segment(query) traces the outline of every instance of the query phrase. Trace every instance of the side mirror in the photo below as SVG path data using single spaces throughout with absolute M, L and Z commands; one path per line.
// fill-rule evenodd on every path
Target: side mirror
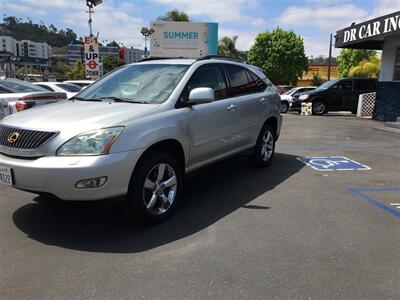
M 190 104 L 200 104 L 214 102 L 215 98 L 214 92 L 212 88 L 204 87 L 198 87 L 200 88 L 195 88 L 190 92 L 188 102 Z

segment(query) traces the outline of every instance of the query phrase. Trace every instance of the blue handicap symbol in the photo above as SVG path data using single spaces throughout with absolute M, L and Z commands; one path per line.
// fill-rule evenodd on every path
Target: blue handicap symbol
M 299 160 L 316 170 L 321 171 L 340 171 L 361 170 L 369 170 L 371 169 L 367 166 L 345 157 L 341 156 L 328 156 L 326 157 L 299 157 L 298 160 Z

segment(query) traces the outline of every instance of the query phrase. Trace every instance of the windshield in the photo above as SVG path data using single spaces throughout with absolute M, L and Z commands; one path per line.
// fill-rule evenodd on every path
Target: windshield
M 290 95 L 295 92 L 297 88 L 292 88 L 290 89 L 283 94 L 285 95 Z
M 156 64 L 139 64 L 137 65 L 130 65 L 119 69 L 111 73 L 102 79 L 89 86 L 77 96 L 83 100 L 93 100 L 105 98 L 121 98 L 125 100 L 139 101 L 154 104 L 159 104 L 167 100 L 189 67 L 189 65 Z
M 328 89 L 338 82 L 340 80 L 333 80 L 326 82 L 317 88 L 319 90 L 324 90 Z
M 15 93 L 30 92 L 41 92 L 45 91 L 48 92 L 48 90 L 38 86 L 36 86 L 32 84 L 21 81 L 21 82 L 14 80 L 2 80 L 1 82 L 0 80 L 0 84 L 11 90 Z

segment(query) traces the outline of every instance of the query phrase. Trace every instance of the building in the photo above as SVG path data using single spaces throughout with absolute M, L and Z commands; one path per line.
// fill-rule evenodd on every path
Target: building
M 79 60 L 83 61 L 84 59 L 84 47 L 82 42 L 78 41 L 74 41 L 68 45 L 68 63 L 69 65 L 73 65 Z M 101 57 L 109 55 L 119 56 L 119 47 L 101 46 L 99 47 L 100 57 Z
M 315 75 L 319 75 L 324 81 L 328 81 L 328 74 L 329 66 L 325 64 L 320 64 L 316 65 L 310 65 L 307 71 L 303 73 L 302 77 L 299 79 L 297 85 L 300 86 L 308 86 L 312 85 L 312 81 Z M 337 64 L 331 66 L 331 74 L 330 79 L 333 80 L 339 78 L 339 69 Z
M 35 42 L 27 40 L 18 41 L 13 38 L 9 36 L 0 36 L 0 56 L 3 60 L 7 60 L 13 59 L 19 62 L 24 62 L 33 64 L 46 65 L 48 61 L 52 56 L 52 51 L 51 47 L 46 43 Z
M 127 63 L 134 63 L 139 61 L 143 58 L 144 54 L 144 50 L 138 49 L 132 47 L 130 48 L 124 47 L 119 50 L 119 57 Z
M 335 48 L 342 48 L 382 50 L 382 61 L 376 96 L 375 106 L 373 116 L 374 119 L 382 121 L 396 121 L 396 117 L 400 117 L 400 11 L 357 24 L 355 22 L 350 26 L 338 31 L 335 37 Z

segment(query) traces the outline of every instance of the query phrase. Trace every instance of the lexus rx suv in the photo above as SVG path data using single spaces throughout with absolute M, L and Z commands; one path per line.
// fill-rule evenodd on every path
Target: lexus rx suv
M 272 161 L 281 126 L 280 99 L 277 89 L 257 67 L 242 62 L 216 57 L 207 57 L 200 59 L 151 59 L 121 67 L 84 89 L 72 99 L 34 109 L 7 117 L 0 124 L 0 183 L 23 190 L 67 200 L 92 200 L 113 199 L 121 196 L 126 199 L 127 210 L 136 220 L 153 223 L 161 222 L 171 214 L 181 199 L 185 174 L 227 157 L 244 152 L 248 153 L 254 166 L 265 167 Z

